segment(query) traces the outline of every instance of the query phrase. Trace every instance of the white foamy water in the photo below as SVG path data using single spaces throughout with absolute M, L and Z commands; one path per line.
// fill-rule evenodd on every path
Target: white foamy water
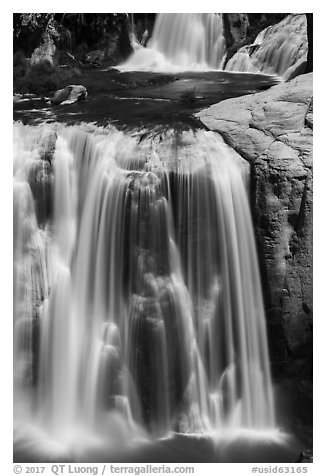
M 119 66 L 120 71 L 149 71 L 166 72 L 215 70 L 222 69 L 224 57 L 226 52 L 223 30 L 222 14 L 210 13 L 159 13 L 156 18 L 153 33 L 146 47 L 137 44 L 134 52 L 126 62 Z
M 247 198 L 248 164 L 212 132 L 167 132 L 138 142 L 138 138 L 112 129 L 93 128 L 92 132 L 81 126 L 25 126 L 15 123 L 14 192 L 14 234 L 15 364 L 16 424 L 27 420 L 64 446 L 75 446 L 83 434 L 83 444 L 95 438 L 109 443 L 166 437 L 175 432 L 194 434 L 211 434 L 218 431 L 250 431 L 257 435 L 272 431 L 276 428 L 261 287 L 251 217 Z M 52 141 L 53 155 L 45 154 L 48 136 Z M 53 193 L 40 196 L 40 191 L 50 186 Z M 35 174 L 46 166 L 47 174 Z
M 225 71 L 240 72 L 261 73 L 265 74 L 276 75 L 281 78 L 298 66 L 307 59 L 307 39 L 304 39 L 303 33 L 306 28 L 306 22 L 305 15 L 291 14 L 277 24 L 267 27 L 258 34 L 253 44 L 239 49 L 236 53 L 227 63 L 225 67 Z

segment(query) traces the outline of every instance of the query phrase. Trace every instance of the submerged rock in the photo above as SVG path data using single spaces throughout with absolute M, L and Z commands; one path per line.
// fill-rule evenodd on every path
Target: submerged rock
M 306 62 L 308 47 L 306 14 L 291 14 L 275 25 L 270 26 L 266 28 L 258 34 L 253 44 L 244 46 L 226 63 L 225 70 L 230 71 L 255 72 L 259 72 L 278 75 L 286 79 L 293 78 L 295 73 L 300 74 L 305 67 L 301 63 Z
M 80 85 L 70 85 L 65 88 L 56 91 L 54 95 L 50 100 L 52 106 L 68 104 L 71 104 L 87 97 L 87 90 L 84 86 Z

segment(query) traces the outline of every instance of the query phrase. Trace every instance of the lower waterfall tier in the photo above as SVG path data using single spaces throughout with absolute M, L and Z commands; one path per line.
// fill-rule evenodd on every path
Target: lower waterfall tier
M 200 435 L 220 431 L 266 432 L 276 428 L 261 287 L 250 211 L 247 197 L 248 165 L 213 132 L 169 132 L 148 137 L 125 134 L 116 130 L 82 126 L 63 127 L 59 125 L 30 127 L 15 123 L 14 196 L 14 343 L 15 413 L 17 422 L 27 418 L 63 444 L 72 444 L 80 430 L 114 439 L 120 421 L 127 427 L 128 438 L 165 437 L 174 432 Z

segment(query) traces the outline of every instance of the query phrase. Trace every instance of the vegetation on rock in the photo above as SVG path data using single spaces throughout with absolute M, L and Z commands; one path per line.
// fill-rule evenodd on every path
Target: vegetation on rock
M 14 92 L 25 93 L 48 94 L 73 82 L 77 82 L 83 68 L 89 66 L 108 66 L 117 64 L 132 52 L 129 35 L 129 22 L 127 14 L 92 14 L 16 13 L 14 17 L 14 67 L 13 72 Z
M 14 86 L 14 93 L 32 93 L 41 95 L 45 95 L 52 91 L 56 90 L 67 85 L 67 83 L 76 82 L 76 80 L 80 75 L 80 71 L 75 68 L 63 68 L 53 64 L 47 59 L 41 60 L 36 63 L 32 64 L 30 60 L 25 58 L 24 54 L 19 50 L 14 56 L 13 78 Z

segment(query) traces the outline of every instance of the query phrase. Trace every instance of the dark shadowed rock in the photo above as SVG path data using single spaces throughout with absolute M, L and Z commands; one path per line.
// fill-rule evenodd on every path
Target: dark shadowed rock
M 56 146 L 57 134 L 55 131 L 51 130 L 45 130 L 42 136 L 39 147 L 39 154 L 41 159 L 47 161 L 51 163 L 52 161 Z
M 249 18 L 247 13 L 230 13 L 228 14 L 224 14 L 224 22 L 226 15 L 229 25 L 229 30 L 232 37 L 233 43 L 239 43 L 245 40 L 247 35 L 247 32 L 249 24 Z
M 28 177 L 28 182 L 30 186 L 34 200 L 35 212 L 38 224 L 40 227 L 44 228 L 49 220 L 52 216 L 53 206 L 53 201 L 52 197 L 53 191 L 53 183 L 54 179 L 52 166 L 50 162 L 46 160 L 36 161 L 30 169 Z

